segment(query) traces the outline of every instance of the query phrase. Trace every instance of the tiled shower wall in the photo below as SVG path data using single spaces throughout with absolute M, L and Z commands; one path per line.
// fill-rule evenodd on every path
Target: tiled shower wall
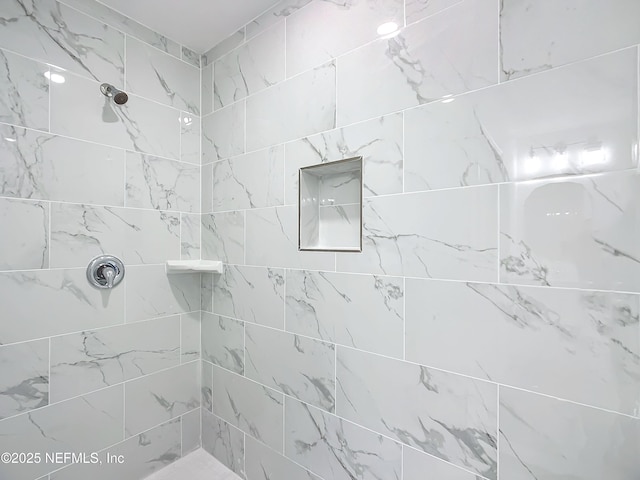
M 0 8 L 0 271 L 0 452 L 41 452 L 41 462 L 27 465 L 0 464 L 0 478 L 7 480 L 113 478 L 137 480 L 199 446 L 200 430 L 199 359 L 200 275 L 165 276 L 163 264 L 166 259 L 199 258 L 200 216 L 200 73 L 197 55 L 100 5 L 86 0 L 56 2 L 52 0 L 2 0 Z M 123 283 L 108 293 L 91 287 L 84 276 L 89 259 L 101 253 L 117 254 L 127 266 Z M 44 452 L 98 452 L 124 456 L 125 464 L 72 466 L 47 475 L 65 465 L 45 462 Z M 109 102 L 99 91 L 100 82 L 108 82 L 129 92 L 130 100 L 123 108 Z
M 313 0 L 282 3 L 206 54 L 202 71 L 203 257 L 227 263 L 224 275 L 203 277 L 203 446 L 248 480 L 289 479 L 533 479 L 630 480 L 640 478 L 640 229 L 640 178 L 637 171 L 639 1 L 627 0 L 578 2 L 571 0 L 391 0 L 340 2 Z M 364 156 L 364 248 L 362 254 L 302 253 L 297 252 L 297 168 L 356 155 Z M 393 20 L 403 27 L 399 36 L 377 39 L 376 26 Z

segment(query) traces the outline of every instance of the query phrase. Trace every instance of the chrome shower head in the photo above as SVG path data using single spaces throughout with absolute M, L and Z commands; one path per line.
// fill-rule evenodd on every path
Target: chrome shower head
M 125 104 L 128 100 L 128 95 L 124 92 L 109 84 L 103 83 L 100 87 L 101 92 L 106 96 L 113 99 L 116 104 L 121 105 Z

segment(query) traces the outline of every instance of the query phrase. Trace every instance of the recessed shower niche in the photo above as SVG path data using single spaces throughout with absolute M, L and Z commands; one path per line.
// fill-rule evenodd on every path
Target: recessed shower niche
M 300 168 L 299 173 L 299 250 L 304 251 L 362 252 L 362 156 L 346 159 Z

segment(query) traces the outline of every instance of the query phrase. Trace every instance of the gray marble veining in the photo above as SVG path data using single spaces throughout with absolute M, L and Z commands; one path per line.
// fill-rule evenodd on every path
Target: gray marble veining
M 0 47 L 9 49 L 26 56 L 37 59 L 97 81 L 108 81 L 120 87 L 123 85 L 124 68 L 124 34 L 76 10 L 52 0 L 6 0 L 0 7 L 0 21 L 3 27 L 0 31 Z
M 245 348 L 246 360 L 245 375 L 260 383 L 277 389 L 288 395 L 330 412 L 335 412 L 335 345 L 255 325 L 247 324 L 245 328 Z
M 85 202 L 102 205 L 123 206 L 123 183 L 122 176 L 124 157 L 124 152 L 118 149 L 8 125 L 0 125 L 0 143 L 2 166 L 0 173 L 0 192 L 2 196 L 81 203 Z
M 8 199 L 0 198 L 0 231 L 6 232 L 0 236 L 0 270 L 19 270 L 48 268 L 50 263 L 50 208 L 47 202 L 24 201 L 16 199 Z
M 55 337 L 51 341 L 51 399 L 55 402 L 129 380 L 167 368 L 178 365 L 180 361 L 180 318 L 176 316 L 166 318 Z
M 43 130 L 49 130 L 49 107 L 48 103 L 49 89 L 49 82 L 45 75 L 49 73 L 49 66 L 5 51 L 0 49 L 0 122 Z
M 282 450 L 283 428 L 283 412 L 284 396 L 279 392 L 217 366 L 213 366 L 213 393 L 212 397 L 213 413 L 229 423 L 278 451 Z
M 130 152 L 126 153 L 126 206 L 172 211 L 197 212 L 199 208 L 200 169 L 198 166 L 156 157 Z
M 241 211 L 233 211 L 202 215 L 202 259 L 219 260 L 227 263 L 240 264 L 244 263 L 244 250 L 245 212 Z
M 244 323 L 233 319 L 211 314 L 207 312 L 202 312 L 202 358 L 214 364 L 240 374 L 244 374 Z
M 161 423 L 171 420 L 200 406 L 200 398 L 198 387 L 199 366 L 198 362 L 191 362 L 177 367 L 162 371 L 133 380 L 126 384 L 125 408 L 127 413 L 125 420 L 125 427 L 127 436 L 143 432 Z
M 241 431 L 219 418 L 209 412 L 203 411 L 202 424 L 202 438 L 203 448 L 230 469 L 239 475 L 243 476 L 244 472 L 245 456 L 245 435 Z
M 534 287 L 514 287 L 485 284 L 406 279 L 406 359 L 414 362 L 547 394 L 640 417 L 640 295 Z
M 284 319 L 284 291 L 285 285 L 284 270 L 276 268 L 270 268 L 239 266 L 226 266 L 224 273 L 214 278 L 213 293 L 213 304 L 214 312 L 221 315 L 276 328 L 282 328 Z
M 399 278 L 356 275 L 298 270 L 287 270 L 286 325 L 289 331 L 357 348 L 400 358 L 403 356 L 403 335 L 404 315 L 403 311 L 404 291 L 403 281 Z
M 5 346 L 0 346 L 0 369 L 3 373 L 0 379 L 0 419 L 7 418 L 20 413 L 46 406 L 49 402 L 49 344 L 47 339 Z
M 322 476 L 334 480 L 371 479 L 399 480 L 401 476 L 401 446 L 396 442 L 308 405 L 287 397 L 285 405 L 285 422 L 286 426 L 285 439 L 285 454 L 297 463 Z
M 337 359 L 337 415 L 394 438 L 406 444 L 478 474 L 490 480 L 496 480 L 498 470 L 497 453 L 497 385 L 421 366 L 370 354 L 338 346 Z

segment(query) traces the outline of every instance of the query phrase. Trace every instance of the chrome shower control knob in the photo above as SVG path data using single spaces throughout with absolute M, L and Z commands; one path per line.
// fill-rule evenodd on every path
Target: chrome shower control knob
M 124 277 L 125 270 L 123 262 L 115 256 L 109 255 L 99 255 L 91 260 L 87 268 L 87 278 L 91 285 L 97 288 L 104 289 L 110 289 L 118 285 Z

